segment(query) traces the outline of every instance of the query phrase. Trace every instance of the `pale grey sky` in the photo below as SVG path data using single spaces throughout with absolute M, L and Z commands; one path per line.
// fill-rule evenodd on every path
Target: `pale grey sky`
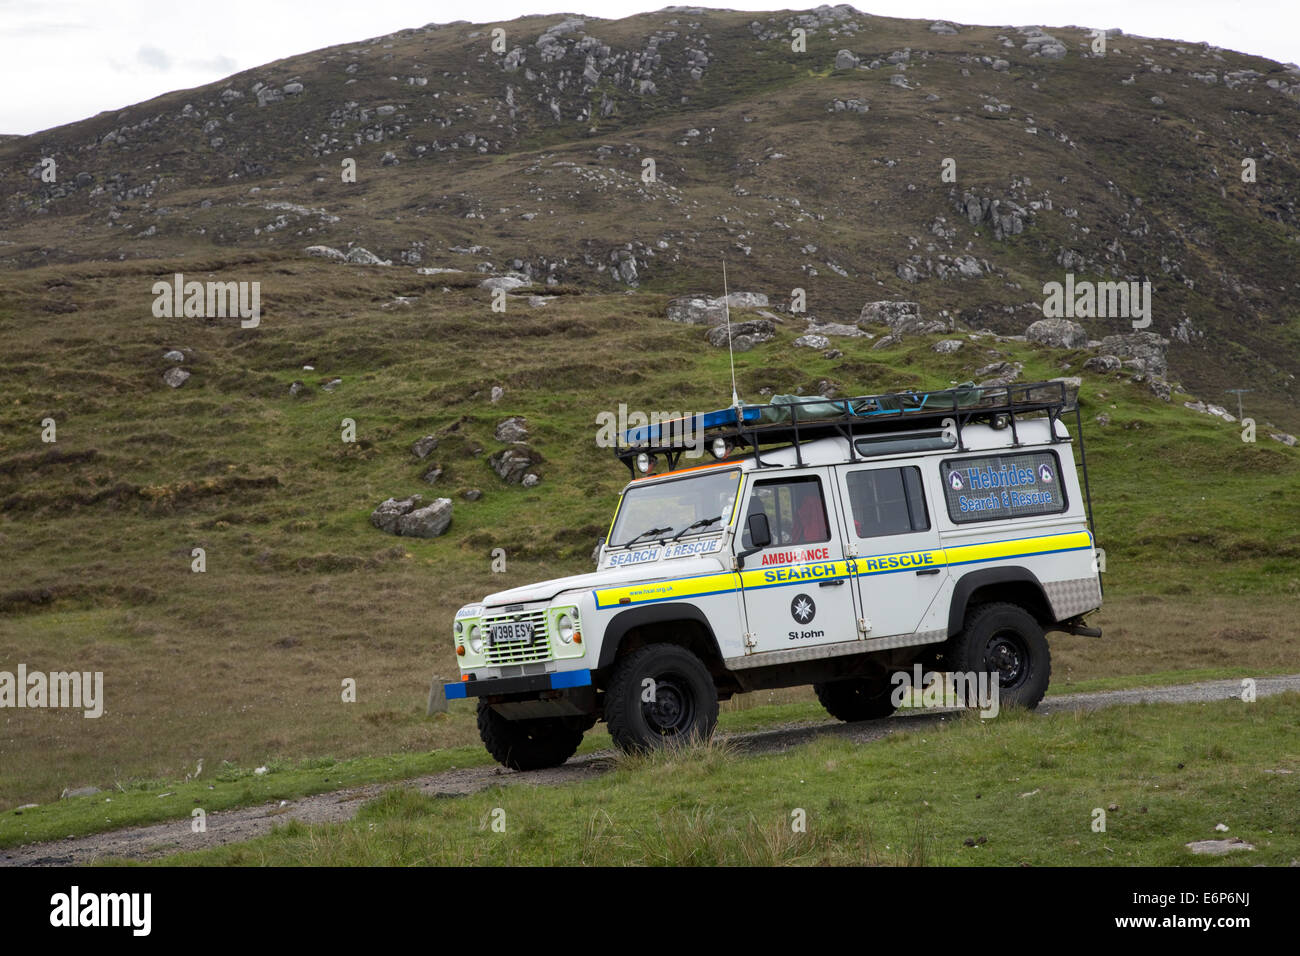
M 402 0 L 313 0 L 308 4 L 273 0 L 0 0 L 0 87 L 8 93 L 0 102 L 0 133 L 30 133 L 124 107 L 173 90 L 199 86 L 279 58 L 431 23 L 467 19 L 489 23 L 531 14 L 569 13 L 611 19 L 664 8 L 664 0 L 478 0 L 474 3 Z M 1084 26 L 1212 44 L 1285 62 L 1300 61 L 1300 2 L 1289 0 L 875 0 L 853 6 L 875 15 L 998 25 Z M 787 6 L 778 0 L 741 0 L 724 4 L 698 4 L 737 10 L 768 11 Z M 788 5 L 801 10 L 820 5 L 804 1 Z

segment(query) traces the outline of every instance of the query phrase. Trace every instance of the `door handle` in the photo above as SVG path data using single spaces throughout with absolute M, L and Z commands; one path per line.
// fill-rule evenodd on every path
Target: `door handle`
M 840 586 L 844 584 L 844 579 L 838 579 L 830 581 L 824 581 L 819 583 L 819 587 L 827 587 Z
M 933 569 L 918 570 L 914 573 L 919 576 L 939 574 L 941 569 L 937 568 L 931 568 Z

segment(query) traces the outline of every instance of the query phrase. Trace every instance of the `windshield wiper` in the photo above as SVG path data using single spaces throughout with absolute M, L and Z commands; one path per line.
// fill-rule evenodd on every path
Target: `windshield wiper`
M 702 519 L 684 528 L 673 537 L 670 541 L 675 541 L 688 532 L 697 528 L 703 528 L 721 520 L 722 516 L 720 515 L 712 518 Z
M 621 546 L 629 547 L 640 539 L 644 537 L 663 534 L 672 531 L 672 526 L 662 528 L 652 528 L 639 534 L 626 542 Z

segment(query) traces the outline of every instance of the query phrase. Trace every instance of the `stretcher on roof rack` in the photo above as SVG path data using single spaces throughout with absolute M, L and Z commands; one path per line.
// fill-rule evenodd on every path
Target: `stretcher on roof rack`
M 797 462 L 802 465 L 802 443 L 835 435 L 849 439 L 850 458 L 856 458 L 854 438 L 872 436 L 891 452 L 898 453 L 948 447 L 963 451 L 962 429 L 972 422 L 983 422 L 998 428 L 1010 427 L 1017 446 L 1016 419 L 1046 416 L 1052 421 L 1052 441 L 1059 441 L 1054 424 L 1068 403 L 1065 384 L 1059 381 L 981 388 L 967 383 L 949 390 L 894 392 L 837 399 L 820 396 L 777 395 L 765 405 L 743 405 L 627 429 L 615 453 L 636 474 L 634 462 L 638 454 L 664 455 L 672 471 L 683 453 L 700 441 L 716 458 L 726 457 L 739 448 L 750 448 L 761 467 L 762 447 L 794 446 Z M 942 435 L 948 422 L 956 441 Z M 714 448 L 726 450 L 719 456 Z

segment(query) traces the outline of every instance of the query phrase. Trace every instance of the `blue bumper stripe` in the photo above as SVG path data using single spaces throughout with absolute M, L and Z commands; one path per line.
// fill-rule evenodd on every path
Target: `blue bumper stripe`
M 556 672 L 551 675 L 551 689 L 560 689 L 587 686 L 591 684 L 591 671 L 585 669 L 565 672 Z
M 565 689 L 590 686 L 592 682 L 590 669 L 583 669 L 519 678 L 489 678 L 478 681 L 461 681 L 443 684 L 446 700 L 468 699 L 472 688 L 476 697 L 495 692 L 508 693 L 526 693 L 534 690 Z

